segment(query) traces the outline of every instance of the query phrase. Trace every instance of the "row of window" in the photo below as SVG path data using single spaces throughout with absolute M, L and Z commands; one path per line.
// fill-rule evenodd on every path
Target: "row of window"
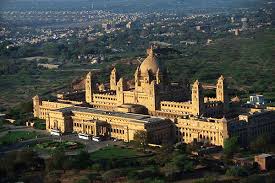
M 107 102 L 95 101 L 97 105 L 98 104 L 102 104 L 113 105 L 117 105 L 114 103 Z
M 206 108 L 211 108 L 215 107 L 220 106 L 220 103 L 208 103 L 206 106 Z
M 211 137 L 200 134 L 199 137 L 200 140 L 209 140 L 213 141 L 214 139 L 214 143 L 216 141 L 216 137 L 214 136 L 215 137 L 209 136 Z M 187 137 L 189 136 L 191 139 L 192 134 L 191 136 L 191 133 L 187 134 L 189 133 L 179 132 L 179 136 L 184 137 L 184 136 Z M 181 138 L 179 139 L 183 139 L 185 138 Z
M 165 107 L 163 106 L 168 107 L 180 108 L 185 109 L 190 109 L 190 107 L 186 106 L 179 105 L 171 104 L 161 104 L 162 107 Z
M 116 98 L 109 97 L 105 97 L 95 96 L 96 99 L 111 100 L 116 101 Z
M 184 134 L 185 133 L 181 131 L 185 131 L 183 130 L 187 131 L 192 132 L 197 132 L 200 131 L 198 132 L 208 134 L 213 135 L 211 134 L 215 135 L 218 133 L 216 132 L 210 132 L 212 131 L 208 132 L 210 131 L 200 130 L 195 129 L 183 128 L 179 128 L 179 132 L 181 132 Z
M 180 115 L 168 113 L 162 113 L 167 111 L 162 111 L 157 114 L 160 116 L 161 116 L 169 118 L 174 118 L 179 116 Z
M 82 127 L 82 124 L 76 123 L 74 123 L 74 126 L 77 127 Z M 89 125 L 89 127 L 90 127 L 90 126 Z
M 188 114 L 190 113 L 185 111 L 181 111 L 169 110 L 161 110 L 164 112 L 170 112 L 184 114 Z
M 111 128 L 111 132 L 116 133 L 124 134 L 126 132 L 123 130 L 119 129 L 115 129 Z M 78 127 L 81 128 L 82 126 L 82 124 L 78 123 L 74 123 L 73 125 L 74 127 Z M 89 130 L 94 128 L 91 127 L 93 126 L 86 125 L 84 125 L 85 128 Z M 92 132 L 93 134 L 93 131 Z
M 119 129 L 115 129 L 111 128 L 111 132 L 116 133 L 124 134 L 125 133 L 124 130 Z

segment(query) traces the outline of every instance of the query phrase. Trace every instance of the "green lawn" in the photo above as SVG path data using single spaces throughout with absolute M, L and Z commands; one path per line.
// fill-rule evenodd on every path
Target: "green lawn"
M 13 132 L 8 132 L 7 134 L 0 138 L 0 144 L 2 145 L 6 145 L 15 143 L 21 141 L 31 139 L 41 136 L 42 135 L 35 132 L 19 131 L 11 131 Z
M 131 149 L 124 148 L 113 146 L 112 147 L 108 147 L 97 151 L 92 153 L 91 155 L 91 159 L 93 160 L 100 159 L 116 159 L 125 158 L 129 158 L 137 156 L 138 153 L 135 150 Z

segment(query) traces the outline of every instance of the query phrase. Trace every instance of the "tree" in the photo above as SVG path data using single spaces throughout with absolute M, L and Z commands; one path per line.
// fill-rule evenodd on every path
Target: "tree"
M 52 158 L 53 168 L 58 170 L 63 169 L 63 162 L 66 161 L 70 161 L 67 159 L 66 158 L 64 150 L 60 149 L 59 149 L 57 150 L 53 153 Z
M 2 119 L 0 119 L 0 130 L 3 126 L 4 120 Z
M 28 150 L 15 151 L 4 154 L 0 159 L 0 182 L 16 182 L 18 177 L 21 177 L 25 172 L 37 170 L 44 167 L 44 160 L 40 159 L 36 153 L 34 151 L 27 149 Z
M 157 154 L 155 158 L 156 158 L 156 162 L 161 166 L 162 166 L 172 158 L 173 158 L 174 154 L 173 155 L 174 149 L 173 145 L 169 144 L 165 144 L 167 145 L 164 145 L 159 149 Z
M 98 180 L 100 180 L 101 176 L 100 178 L 101 175 L 98 173 L 93 173 L 95 172 L 88 174 L 87 177 L 91 182 Z
M 69 159 L 67 160 L 65 160 L 62 164 L 62 168 L 64 172 L 64 174 L 66 170 L 70 170 L 73 166 L 73 162 Z
M 83 169 L 89 166 L 90 162 L 90 156 L 88 152 L 86 151 L 82 151 L 77 155 L 75 156 L 75 160 L 74 167 L 79 169 Z
M 246 176 L 248 175 L 248 171 L 243 167 L 232 167 L 228 169 L 227 168 L 226 175 L 229 176 L 236 176 L 234 177 L 242 176 Z
M 146 131 L 137 131 L 134 135 L 134 141 L 135 141 L 143 148 L 144 152 L 145 150 L 148 145 L 148 136 Z
M 176 180 L 176 179 L 181 172 L 181 169 L 173 162 L 169 162 L 165 164 L 161 169 L 162 172 L 169 181 L 173 181 Z
M 96 163 L 92 165 L 91 168 L 92 170 L 99 171 L 103 169 L 102 165 L 100 163 Z
M 186 145 L 186 152 L 191 153 L 193 152 L 191 151 L 198 151 L 203 144 L 202 142 L 193 141 L 193 142 Z
M 113 170 L 106 171 L 102 176 L 103 180 L 107 182 L 115 181 L 115 179 L 122 177 L 126 175 L 126 172 L 125 172 L 120 169 L 111 169 Z
M 215 178 L 216 177 L 208 176 L 207 177 L 199 179 L 199 180 L 194 181 L 194 183 L 210 183 L 217 182 Z
M 269 141 L 268 137 L 264 135 L 260 135 L 262 136 L 258 136 L 255 140 L 250 143 L 250 147 L 252 151 L 253 150 L 255 152 L 262 152 L 266 151 L 267 147 L 268 147 Z
M 223 151 L 226 156 L 229 157 L 233 156 L 233 154 L 239 150 L 238 139 L 238 137 L 236 136 L 229 138 L 224 141 L 224 149 Z
M 181 144 L 176 147 L 180 153 L 184 153 L 182 154 L 186 153 L 187 149 L 187 145 L 185 144 Z

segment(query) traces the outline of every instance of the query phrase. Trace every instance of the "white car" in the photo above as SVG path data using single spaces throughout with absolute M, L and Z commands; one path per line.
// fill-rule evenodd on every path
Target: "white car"
M 90 139 L 90 135 L 82 133 L 79 133 L 78 136 L 80 139 L 89 140 Z
M 94 136 L 96 137 L 92 137 L 92 140 L 97 142 L 101 141 L 100 138 L 101 137 Z
M 61 136 L 61 132 L 58 130 L 52 129 L 50 133 L 52 135 L 57 136 Z

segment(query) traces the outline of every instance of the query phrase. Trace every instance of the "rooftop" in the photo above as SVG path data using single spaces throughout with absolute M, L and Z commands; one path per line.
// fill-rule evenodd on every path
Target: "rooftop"
M 76 107 L 69 107 L 56 110 L 56 111 L 65 112 L 63 113 L 70 112 L 77 112 L 90 113 L 103 115 L 108 116 L 113 116 L 117 117 L 126 118 L 133 120 L 137 121 L 135 122 L 149 123 L 153 123 L 158 122 L 164 120 L 163 118 L 155 117 L 147 115 L 130 113 L 117 112 L 113 111 L 108 111 L 94 108 L 82 107 L 78 107 L 74 106 Z
M 266 153 L 258 155 L 258 157 L 263 158 L 271 157 L 273 155 L 269 154 L 264 154 Z

